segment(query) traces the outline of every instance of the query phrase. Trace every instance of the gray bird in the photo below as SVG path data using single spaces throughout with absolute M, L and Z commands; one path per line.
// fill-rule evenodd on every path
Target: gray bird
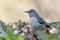
M 39 38 L 37 39 L 41 40 L 46 40 L 48 35 L 44 34 L 42 34 L 43 32 L 41 34 L 41 29 L 44 30 L 48 29 L 46 28 L 50 28 L 53 29 L 49 26 L 51 25 L 49 25 L 44 21 L 42 17 L 40 17 L 36 11 L 34 10 L 36 9 L 31 9 L 27 11 L 24 12 L 28 13 L 28 14 L 30 18 L 30 24 L 32 28 L 35 32 L 36 34 Z M 37 27 L 37 31 L 36 29 Z M 41 27 L 41 28 L 40 29 L 40 27 Z M 44 36 L 44 39 L 43 38 Z
M 40 17 L 36 11 L 34 10 L 36 9 L 31 9 L 27 11 L 24 12 L 28 13 L 28 14 L 30 18 L 30 25 L 33 27 L 37 27 L 43 25 L 47 28 L 52 28 L 41 18 L 43 17 Z

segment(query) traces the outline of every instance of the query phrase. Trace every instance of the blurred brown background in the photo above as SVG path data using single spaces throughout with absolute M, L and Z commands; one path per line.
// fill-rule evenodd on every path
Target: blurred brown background
M 15 22 L 19 20 L 20 19 L 23 21 L 28 21 L 29 23 L 29 18 L 28 14 L 23 11 L 27 10 L 32 9 L 38 10 L 37 11 L 42 18 L 47 22 L 50 23 L 48 22 L 60 21 L 60 0 L 0 0 L 0 20 L 4 21 L 6 23 Z

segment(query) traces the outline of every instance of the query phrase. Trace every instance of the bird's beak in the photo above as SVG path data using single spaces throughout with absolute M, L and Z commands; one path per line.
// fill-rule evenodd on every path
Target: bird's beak
M 28 11 L 24 11 L 27 13 L 28 13 Z

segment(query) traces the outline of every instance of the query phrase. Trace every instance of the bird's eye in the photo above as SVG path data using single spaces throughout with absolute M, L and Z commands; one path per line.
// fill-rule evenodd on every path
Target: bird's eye
M 32 12 L 31 10 L 30 12 Z

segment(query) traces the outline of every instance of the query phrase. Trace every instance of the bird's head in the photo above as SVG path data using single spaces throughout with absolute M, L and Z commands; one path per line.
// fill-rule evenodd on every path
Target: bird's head
M 35 12 L 35 9 L 31 9 L 24 12 L 28 13 L 31 13 Z
M 24 12 L 28 13 L 30 17 L 33 17 L 38 13 L 34 10 L 36 9 L 31 9 L 29 10 Z

